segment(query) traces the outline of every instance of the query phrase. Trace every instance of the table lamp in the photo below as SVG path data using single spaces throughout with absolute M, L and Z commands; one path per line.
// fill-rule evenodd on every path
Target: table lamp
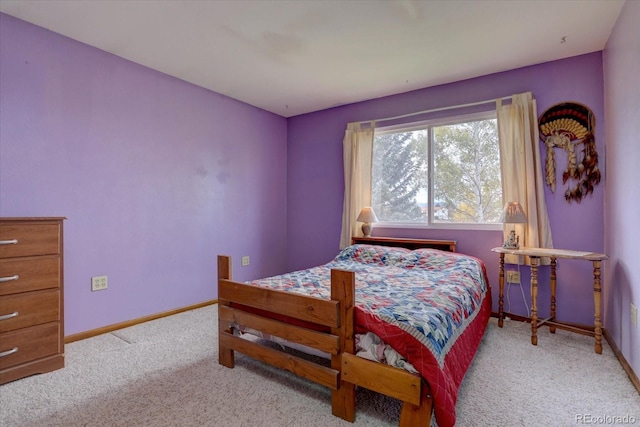
M 509 202 L 505 204 L 504 209 L 500 217 L 499 222 L 510 224 L 526 223 L 527 219 L 519 202 Z M 507 238 L 503 244 L 503 248 L 508 249 L 519 249 L 519 237 L 515 233 L 515 225 L 514 225 Z
M 379 221 L 374 211 L 371 207 L 363 207 L 358 216 L 356 221 L 363 222 L 362 230 L 364 237 L 371 237 L 371 223 Z

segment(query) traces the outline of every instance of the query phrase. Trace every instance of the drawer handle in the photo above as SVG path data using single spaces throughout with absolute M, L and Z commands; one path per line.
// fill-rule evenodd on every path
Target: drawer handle
M 4 315 L 0 315 L 0 321 L 5 320 L 7 320 L 18 316 L 19 314 L 19 312 L 15 311 L 12 313 Z
M 3 357 L 8 356 L 14 353 L 18 352 L 18 347 L 15 347 L 10 350 L 4 351 L 5 352 L 0 352 L 0 357 Z
M 0 278 L 0 283 L 17 280 L 19 279 L 19 275 L 13 275 L 15 276 L 1 277 Z
M 10 240 L 0 240 L 0 245 L 18 244 L 18 240 L 17 239 L 14 239 Z

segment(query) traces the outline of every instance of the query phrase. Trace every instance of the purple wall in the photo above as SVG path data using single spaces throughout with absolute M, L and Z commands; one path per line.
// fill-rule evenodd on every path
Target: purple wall
M 586 55 L 382 98 L 290 118 L 288 122 L 288 269 L 302 268 L 330 260 L 338 252 L 343 196 L 342 140 L 347 122 L 389 117 L 439 107 L 464 104 L 531 91 L 537 99 L 538 115 L 553 104 L 565 101 L 575 101 L 588 105 L 596 115 L 596 142 L 604 177 L 605 162 L 602 53 L 598 52 Z M 564 199 L 564 187 L 559 185 L 555 196 L 547 189 L 546 195 L 555 247 L 560 248 L 602 252 L 604 248 L 603 209 L 604 183 L 600 183 L 592 196 L 578 204 L 568 204 Z M 558 311 L 560 320 L 584 324 L 593 324 L 592 270 L 590 264 L 585 262 L 560 260 L 558 270 Z M 458 241 L 459 251 L 471 254 L 485 261 L 494 290 L 494 309 L 497 309 L 497 256 L 489 250 L 502 243 L 501 232 L 452 231 L 415 229 L 376 229 L 373 235 L 405 237 L 451 238 Z M 549 311 L 548 267 L 542 267 L 539 311 L 542 316 Z M 511 287 L 512 313 L 526 314 L 519 287 Z M 522 267 L 522 279 L 528 299 L 529 268 Z M 557 150 L 558 170 L 563 171 L 567 159 Z
M 638 261 L 640 234 L 638 222 L 640 209 L 640 196 L 637 190 L 638 176 L 638 166 L 637 161 L 640 157 L 640 144 L 638 140 L 640 133 L 640 30 L 637 24 L 640 20 L 640 1 L 626 1 L 604 52 L 604 65 L 607 132 L 607 171 L 605 216 L 606 252 L 610 258 L 605 276 L 604 305 L 606 327 L 635 373 L 640 375 L 640 328 L 631 324 L 630 317 L 630 303 L 640 308 L 640 265 Z
M 216 254 L 223 253 L 236 257 L 235 278 L 243 280 L 282 272 L 286 266 L 286 119 L 160 73 L 0 13 L 0 216 L 65 216 L 65 331 L 68 335 L 216 298 Z M 91 276 L 109 275 L 109 290 L 91 293 Z M 241 268 L 238 257 L 251 255 L 251 266 Z

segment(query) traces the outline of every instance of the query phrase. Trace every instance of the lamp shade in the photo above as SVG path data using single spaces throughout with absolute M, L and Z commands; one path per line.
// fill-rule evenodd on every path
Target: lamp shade
M 358 216 L 356 220 L 356 221 L 363 222 L 367 223 L 378 222 L 378 219 L 374 211 L 371 207 L 363 207 Z
M 517 202 L 509 202 L 505 204 L 504 209 L 499 219 L 499 222 L 504 223 L 526 223 L 527 221 L 526 215 L 525 215 L 521 205 Z

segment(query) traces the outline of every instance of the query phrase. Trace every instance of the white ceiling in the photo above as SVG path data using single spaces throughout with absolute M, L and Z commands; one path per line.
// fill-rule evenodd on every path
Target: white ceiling
M 625 0 L 351 0 L 290 0 L 286 1 L 266 0 L 157 0 L 0 0 L 0 11 L 151 68 L 286 117 L 563 58 L 603 50 Z

